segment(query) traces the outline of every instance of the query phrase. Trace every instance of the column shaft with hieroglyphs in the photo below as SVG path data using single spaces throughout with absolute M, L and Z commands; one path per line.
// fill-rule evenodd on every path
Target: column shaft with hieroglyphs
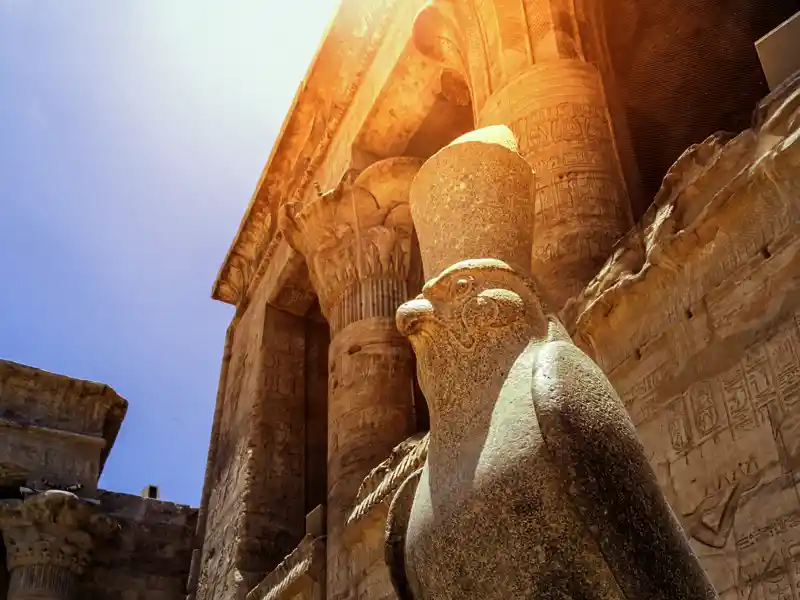
M 347 514 L 354 504 L 361 481 L 400 442 L 415 430 L 413 395 L 413 356 L 410 347 L 395 327 L 395 310 L 409 297 L 408 280 L 412 234 L 412 224 L 408 203 L 408 193 L 412 180 L 422 164 L 422 160 L 400 157 L 378 162 L 363 171 L 351 185 L 342 185 L 304 205 L 285 205 L 281 218 L 281 227 L 289 243 L 306 257 L 312 283 L 319 296 L 320 306 L 330 325 L 332 338 L 329 353 L 328 465 L 328 575 L 328 598 L 340 598 L 348 595 L 350 563 L 342 536 Z
M 418 15 L 414 28 L 415 45 L 425 54 L 461 74 L 470 86 L 477 127 L 509 125 L 518 140 L 520 152 L 537 173 L 533 200 L 535 208 L 532 256 L 533 271 L 559 305 L 582 290 L 610 254 L 613 245 L 632 225 L 629 191 L 619 149 L 628 165 L 629 135 L 620 115 L 609 110 L 610 80 L 598 2 L 565 2 L 561 0 L 532 0 L 465 2 L 434 0 Z
M 7 566 L 10 575 L 8 593 L 8 600 L 22 600 L 34 597 L 44 600 L 69 600 L 76 593 L 76 584 L 89 563 L 94 536 L 112 531 L 113 523 L 109 518 L 95 513 L 92 506 L 71 493 L 53 490 L 31 496 L 23 500 L 7 500 L 0 502 L 0 528 L 6 548 Z

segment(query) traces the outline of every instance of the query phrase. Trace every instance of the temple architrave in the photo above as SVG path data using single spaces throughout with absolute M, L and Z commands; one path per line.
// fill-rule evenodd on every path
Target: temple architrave
M 321 598 L 369 600 L 395 598 L 382 552 L 387 508 L 399 484 L 426 460 L 428 413 L 416 380 L 414 354 L 395 326 L 395 311 L 436 272 L 423 272 L 418 240 L 447 249 L 472 235 L 503 238 L 511 199 L 529 196 L 533 219 L 526 265 L 556 306 L 574 341 L 600 365 L 622 397 L 668 498 L 721 598 L 800 599 L 800 311 L 798 97 L 797 77 L 770 91 L 754 43 L 797 11 L 797 2 L 691 1 L 602 3 L 591 1 L 345 0 L 333 20 L 295 98 L 214 286 L 213 298 L 237 307 L 226 340 L 188 592 L 192 600 Z M 530 193 L 511 188 L 524 178 L 487 154 L 428 160 L 453 140 L 475 129 L 506 124 L 534 175 Z M 409 197 L 417 209 L 447 217 L 448 227 L 415 228 Z M 471 212 L 473 190 L 481 190 L 481 206 L 502 206 L 495 214 Z

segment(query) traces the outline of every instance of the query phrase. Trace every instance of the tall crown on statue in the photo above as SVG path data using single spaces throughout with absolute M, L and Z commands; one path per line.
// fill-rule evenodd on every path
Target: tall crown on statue
M 422 167 L 413 181 L 410 192 L 411 215 L 418 235 L 422 261 L 426 280 L 436 276 L 446 268 L 463 260 L 487 258 L 499 259 L 522 274 L 530 275 L 533 227 L 533 196 L 534 174 L 530 166 L 519 153 L 516 138 L 508 127 L 501 125 L 479 129 L 459 137 L 430 158 Z

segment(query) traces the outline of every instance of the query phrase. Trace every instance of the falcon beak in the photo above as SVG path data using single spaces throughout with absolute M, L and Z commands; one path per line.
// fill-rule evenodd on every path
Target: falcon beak
M 432 304 L 427 300 L 421 297 L 417 297 L 416 299 L 408 301 L 399 307 L 396 314 L 396 324 L 399 331 L 404 335 L 409 337 L 418 333 L 426 321 L 430 319 L 434 313 Z

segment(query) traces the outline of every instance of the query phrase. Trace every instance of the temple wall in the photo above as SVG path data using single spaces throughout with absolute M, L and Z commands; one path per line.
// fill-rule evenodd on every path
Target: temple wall
M 81 597 L 97 600 L 183 600 L 191 555 L 191 544 L 197 517 L 197 509 L 130 495 L 101 491 L 98 497 L 103 512 L 116 520 L 122 528 L 112 537 L 96 544 L 90 569 L 84 577 L 80 592 Z
M 268 306 L 264 297 L 267 291 L 263 284 L 256 292 L 234 332 L 216 453 L 212 465 L 211 491 L 198 592 L 198 597 L 216 600 L 242 597 L 292 550 L 304 533 L 305 422 L 305 327 L 303 319 Z
M 104 463 L 126 411 L 127 402 L 116 394 L 113 389 L 103 384 L 66 377 L 10 361 L 0 360 L 0 486 L 31 485 L 44 480 L 63 485 L 81 484 L 87 492 L 94 491 Z
M 565 310 L 565 321 L 574 323 L 574 337 L 607 372 L 629 410 L 661 484 L 718 591 L 723 598 L 800 598 L 800 492 L 797 488 L 800 448 L 800 213 L 796 175 L 800 157 L 792 136 L 778 127 L 770 131 L 747 131 L 729 143 L 713 137 L 685 154 L 668 175 L 664 187 L 638 230 L 631 233 L 583 296 Z

